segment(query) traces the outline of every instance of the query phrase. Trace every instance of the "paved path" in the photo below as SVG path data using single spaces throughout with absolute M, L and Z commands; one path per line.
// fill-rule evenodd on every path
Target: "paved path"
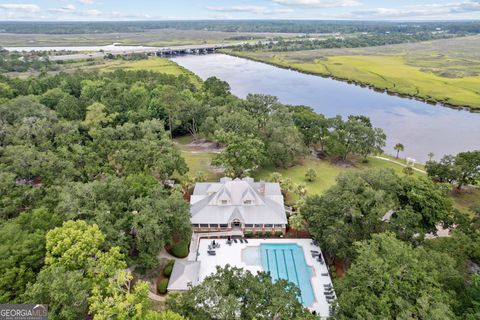
M 148 293 L 148 297 L 152 300 L 156 301 L 161 302 L 165 301 L 166 297 L 166 295 L 164 296 L 158 295 L 154 293 L 149 290 Z
M 378 156 L 374 156 L 374 158 L 375 158 L 386 161 L 397 164 L 398 165 L 405 167 L 407 167 L 408 166 L 400 162 L 384 157 Z M 412 167 L 412 169 L 418 172 L 425 174 L 427 174 L 427 172 L 421 169 L 414 167 Z

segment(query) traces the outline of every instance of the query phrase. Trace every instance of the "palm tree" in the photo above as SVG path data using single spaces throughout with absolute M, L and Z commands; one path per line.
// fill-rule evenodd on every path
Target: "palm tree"
M 398 151 L 397 152 L 396 158 L 398 159 L 399 157 L 399 152 L 402 151 L 403 153 L 404 149 L 404 145 L 400 143 L 398 143 L 394 146 L 394 150 Z
M 303 216 L 303 215 L 298 212 L 289 217 L 289 221 L 290 227 L 296 230 L 296 235 L 298 238 L 298 231 L 306 228 L 306 222 Z
M 429 157 L 429 161 L 433 161 L 432 160 L 434 156 L 434 153 L 433 152 L 429 152 L 427 156 Z
M 281 182 L 283 178 L 281 174 L 277 172 L 272 172 L 269 177 L 268 180 L 272 181 L 270 182 L 280 183 L 281 183 Z

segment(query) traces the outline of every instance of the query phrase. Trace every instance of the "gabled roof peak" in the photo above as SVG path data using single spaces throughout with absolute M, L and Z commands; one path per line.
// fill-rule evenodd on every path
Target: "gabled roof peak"
M 261 194 L 254 187 L 252 178 L 247 178 L 241 179 L 237 178 L 233 180 L 229 179 L 224 179 L 222 178 L 217 190 L 210 188 L 207 190 L 212 191 L 209 205 L 244 205 L 246 200 L 249 205 L 263 205 L 264 201 Z

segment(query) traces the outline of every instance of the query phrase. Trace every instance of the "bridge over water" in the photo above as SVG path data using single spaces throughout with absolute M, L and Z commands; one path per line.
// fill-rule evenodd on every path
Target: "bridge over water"
M 53 55 L 49 56 L 50 61 L 69 60 L 73 60 L 93 58 L 101 58 L 110 55 L 126 55 L 134 53 L 144 53 L 150 55 L 154 55 L 162 57 L 166 57 L 189 54 L 202 54 L 215 53 L 218 49 L 236 46 L 239 45 L 244 44 L 244 42 L 239 42 L 235 43 L 226 43 L 208 44 L 186 45 L 181 46 L 159 47 L 127 46 L 121 46 L 117 47 L 107 46 L 91 47 L 87 50 L 83 50 L 82 47 L 72 47 L 67 50 L 74 51 L 80 51 L 77 53 L 62 55 Z M 58 51 L 67 49 L 64 47 L 53 47 L 49 47 L 44 49 L 47 51 L 57 50 Z M 36 51 L 40 51 L 36 47 Z M 83 51 L 89 51 L 87 52 L 81 52 Z

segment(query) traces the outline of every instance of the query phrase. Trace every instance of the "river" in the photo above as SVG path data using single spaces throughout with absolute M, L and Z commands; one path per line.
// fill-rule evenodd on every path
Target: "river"
M 432 105 L 416 100 L 390 95 L 344 82 L 284 69 L 258 62 L 222 54 L 177 56 L 171 59 L 180 65 L 194 72 L 204 79 L 215 76 L 229 83 L 233 94 L 243 98 L 249 93 L 259 93 L 277 96 L 282 103 L 296 105 L 306 105 L 311 107 L 317 112 L 332 117 L 338 115 L 345 117 L 351 114 L 369 116 L 374 125 L 383 129 L 388 137 L 385 152 L 394 154 L 393 146 L 397 143 L 405 144 L 405 151 L 400 156 L 413 158 L 421 162 L 428 160 L 428 152 L 434 152 L 436 160 L 447 154 L 456 154 L 463 151 L 480 149 L 480 113 L 474 113 L 464 110 L 454 109 L 438 105 Z

